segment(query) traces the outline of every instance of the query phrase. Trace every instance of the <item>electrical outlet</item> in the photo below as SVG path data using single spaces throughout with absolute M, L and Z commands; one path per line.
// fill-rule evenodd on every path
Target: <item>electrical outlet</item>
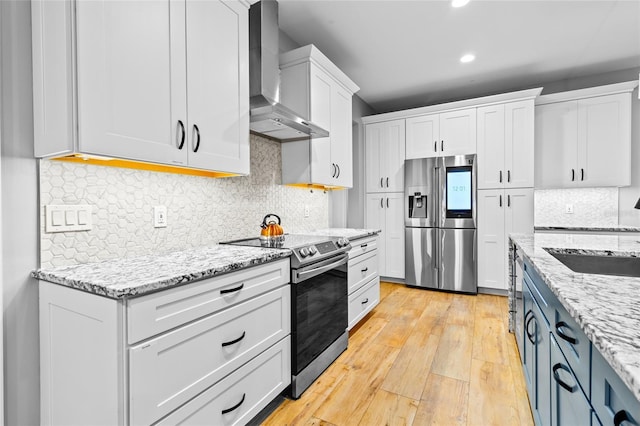
M 309 205 L 305 205 L 304 208 L 304 217 L 309 217 L 310 215 L 310 210 Z
M 568 214 L 572 214 L 574 213 L 573 204 L 566 204 L 565 209 L 565 213 Z
M 167 210 L 166 206 L 154 206 L 154 227 L 158 228 L 163 227 L 167 227 Z

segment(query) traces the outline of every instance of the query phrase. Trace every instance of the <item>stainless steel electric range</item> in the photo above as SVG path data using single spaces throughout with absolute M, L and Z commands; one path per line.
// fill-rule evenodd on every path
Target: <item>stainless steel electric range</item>
M 291 258 L 292 324 L 292 373 L 291 396 L 296 400 L 347 347 L 348 335 L 347 263 L 350 244 L 346 238 L 285 234 L 281 247 L 292 250 L 293 254 Z M 222 243 L 259 247 L 264 244 L 258 237 Z

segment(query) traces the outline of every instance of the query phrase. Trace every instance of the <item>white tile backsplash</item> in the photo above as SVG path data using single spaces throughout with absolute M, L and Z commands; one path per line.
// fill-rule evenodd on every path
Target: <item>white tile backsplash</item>
M 582 188 L 578 189 L 536 190 L 534 197 L 535 209 L 534 226 L 549 226 L 604 227 L 618 225 L 618 188 Z M 566 204 L 573 205 L 573 214 L 566 214 Z
M 167 252 L 203 246 L 230 239 L 258 236 L 260 231 L 259 225 L 267 212 L 280 215 L 285 232 L 301 232 L 328 227 L 328 195 L 322 191 L 281 186 L 281 144 L 251 134 L 251 172 L 250 176 L 219 179 L 45 160 L 40 163 L 41 258 L 41 267 L 47 267 L 96 262 L 109 259 Z M 44 206 L 49 204 L 87 204 L 92 206 L 93 230 L 50 234 L 44 232 Z M 153 228 L 153 206 L 166 205 L 168 226 L 164 228 Z M 304 205 L 309 205 L 310 217 L 304 217 Z

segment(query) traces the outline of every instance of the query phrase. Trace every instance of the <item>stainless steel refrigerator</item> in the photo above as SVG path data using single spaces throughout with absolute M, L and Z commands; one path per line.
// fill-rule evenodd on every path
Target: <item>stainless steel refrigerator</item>
M 408 286 L 429 288 L 477 294 L 477 272 L 476 187 L 475 155 L 460 155 L 456 156 L 405 160 L 405 281 Z

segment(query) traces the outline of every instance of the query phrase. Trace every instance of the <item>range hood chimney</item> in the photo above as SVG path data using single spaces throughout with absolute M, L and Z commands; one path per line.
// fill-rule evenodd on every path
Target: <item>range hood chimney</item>
M 263 0 L 251 5 L 249 12 L 249 47 L 250 101 L 250 128 L 253 132 L 264 135 L 272 139 L 287 141 L 329 136 L 328 131 L 302 118 L 294 111 L 279 103 L 280 95 L 279 45 L 278 4 L 276 0 Z

